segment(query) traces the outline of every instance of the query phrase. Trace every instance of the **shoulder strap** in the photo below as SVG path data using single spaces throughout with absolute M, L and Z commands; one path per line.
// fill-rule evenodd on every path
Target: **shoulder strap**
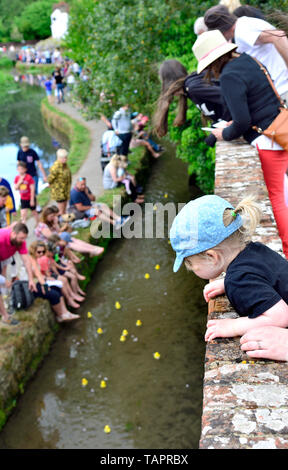
M 254 57 L 251 56 L 256 62 L 265 75 L 278 99 L 282 107 L 286 108 L 287 107 L 286 105 L 280 96 L 277 90 L 276 89 L 274 84 L 269 73 L 264 65 Z

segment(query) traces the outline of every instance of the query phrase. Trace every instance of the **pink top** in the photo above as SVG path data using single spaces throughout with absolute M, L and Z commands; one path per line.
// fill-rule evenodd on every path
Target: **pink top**
M 37 259 L 38 264 L 40 268 L 42 275 L 50 275 L 51 262 L 49 258 L 45 255 L 43 255 Z
M 17 251 L 21 254 L 27 254 L 28 252 L 25 240 L 19 247 L 12 245 L 10 239 L 10 235 L 12 231 L 12 227 L 6 227 L 8 228 L 4 228 L 0 229 L 0 261 L 3 261 L 14 255 Z

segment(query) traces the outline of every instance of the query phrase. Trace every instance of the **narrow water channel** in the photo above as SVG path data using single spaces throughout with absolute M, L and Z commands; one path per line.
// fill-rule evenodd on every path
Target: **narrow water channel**
M 87 290 L 87 300 L 80 309 L 81 319 L 77 322 L 62 327 L 52 348 L 36 375 L 29 383 L 15 410 L 0 435 L 0 449 L 177 449 L 198 448 L 202 408 L 202 387 L 205 346 L 203 337 L 205 329 L 207 310 L 202 294 L 204 282 L 183 268 L 175 275 L 172 270 L 174 254 L 167 238 L 156 239 L 122 239 L 113 241 L 103 259 L 97 266 L 93 279 Z M 165 143 L 167 150 L 159 160 L 155 161 L 145 193 L 147 202 L 186 202 L 197 195 L 197 190 L 189 191 L 186 165 L 176 158 L 174 148 Z M 123 328 L 129 332 L 125 342 L 119 341 Z M 159 351 L 160 359 L 156 360 L 152 355 Z M 110 433 L 103 432 L 106 425 L 112 429 Z M 121 309 L 115 309 L 115 302 L 121 303 Z M 136 326 L 136 320 L 141 320 L 143 326 Z M 105 388 L 99 387 L 103 379 L 106 384 Z M 145 279 L 145 273 L 149 273 L 151 278 Z M 103 334 L 98 334 L 98 328 L 103 330 Z M 158 263 L 161 269 L 154 269 Z

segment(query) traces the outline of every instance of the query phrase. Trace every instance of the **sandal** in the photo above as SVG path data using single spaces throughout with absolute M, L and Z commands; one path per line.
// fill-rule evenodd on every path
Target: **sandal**
M 5 321 L 2 317 L 1 319 L 2 323 L 6 324 L 4 325 L 14 326 L 20 323 L 19 321 L 14 318 L 10 317 L 6 320 Z
M 64 322 L 67 321 L 72 321 L 80 318 L 80 316 L 76 314 L 72 314 L 71 312 L 65 312 L 61 317 L 57 316 L 56 319 L 58 323 Z

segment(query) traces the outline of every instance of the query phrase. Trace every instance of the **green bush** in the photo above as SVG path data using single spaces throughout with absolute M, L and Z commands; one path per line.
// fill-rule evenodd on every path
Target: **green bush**
M 26 6 L 22 11 L 21 15 L 15 19 L 15 23 L 20 33 L 22 33 L 24 40 L 33 39 L 43 39 L 48 37 L 51 35 L 51 31 L 50 27 L 51 21 L 50 17 L 52 12 L 52 4 L 55 3 L 51 0 L 40 0 L 32 3 Z
M 215 5 L 215 1 L 195 0 L 193 3 L 187 0 L 120 0 L 116 3 L 111 0 L 74 0 L 70 13 L 69 35 L 66 41 L 67 53 L 83 66 L 89 81 L 78 81 L 77 93 L 89 117 L 97 117 L 102 113 L 108 116 L 121 105 L 127 102 L 137 111 L 153 114 L 156 100 L 160 92 L 160 83 L 157 76 L 159 64 L 166 59 L 178 59 L 190 73 L 196 69 L 196 62 L 191 49 L 196 39 L 193 28 L 196 18 L 203 15 L 207 9 Z M 204 192 L 213 192 L 215 151 L 204 143 L 205 135 L 201 129 L 201 119 L 199 110 L 190 101 L 187 125 L 175 129 L 172 124 L 175 114 L 171 112 L 169 118 L 169 138 L 177 144 L 177 157 L 188 163 L 188 173 L 196 175 L 196 181 Z M 287 0 L 252 1 L 248 2 L 265 10 L 287 7 Z M 172 110 L 176 108 L 172 105 Z

